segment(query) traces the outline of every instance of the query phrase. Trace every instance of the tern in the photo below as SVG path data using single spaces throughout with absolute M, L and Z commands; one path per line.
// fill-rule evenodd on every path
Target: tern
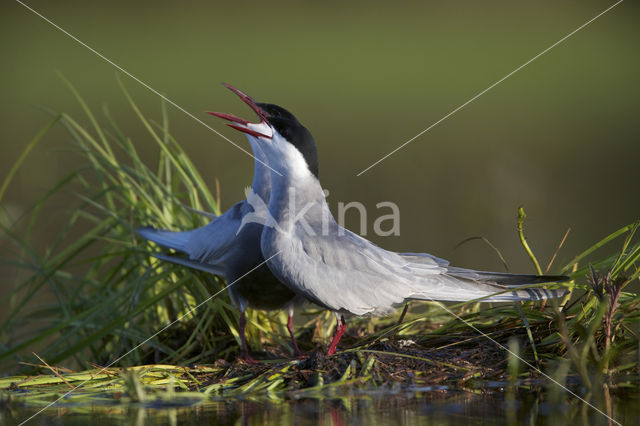
M 262 229 L 260 245 L 263 255 L 272 274 L 295 293 L 314 303 L 335 313 L 338 325 L 326 355 L 334 354 L 340 339 L 346 328 L 345 315 L 387 315 L 409 300 L 440 301 L 466 301 L 497 302 L 537 300 L 564 296 L 566 291 L 519 287 L 542 283 L 567 281 L 567 276 L 527 275 L 480 271 L 450 266 L 448 261 L 425 253 L 398 253 L 385 250 L 366 239 L 340 226 L 333 217 L 325 200 L 325 194 L 319 180 L 317 148 L 313 136 L 288 110 L 272 105 L 268 112 L 243 93 L 243 99 L 257 114 L 260 120 L 255 123 L 235 117 L 230 118 L 232 127 L 254 137 L 262 149 L 269 165 L 271 191 L 268 206 L 269 221 Z
M 301 354 L 294 335 L 293 318 L 294 307 L 304 301 L 297 293 L 281 283 L 270 271 L 261 252 L 260 241 L 263 225 L 253 218 L 260 215 L 256 210 L 260 201 L 268 202 L 270 195 L 270 172 L 266 158 L 255 136 L 249 131 L 245 131 L 252 148 L 254 159 L 254 177 L 247 200 L 239 202 L 207 225 L 196 229 L 179 232 L 148 227 L 143 227 L 136 229 L 139 235 L 159 245 L 187 255 L 189 258 L 153 253 L 156 258 L 220 276 L 226 280 L 228 292 L 233 303 L 241 309 L 240 320 L 241 358 L 250 361 L 245 335 L 246 318 L 245 311 L 247 307 L 263 310 L 287 309 L 289 315 L 287 325 L 293 349 L 296 356 Z M 224 85 L 262 114 L 273 107 L 268 104 L 257 104 L 231 85 Z M 244 122 L 231 114 L 209 112 L 211 114 L 233 122 Z

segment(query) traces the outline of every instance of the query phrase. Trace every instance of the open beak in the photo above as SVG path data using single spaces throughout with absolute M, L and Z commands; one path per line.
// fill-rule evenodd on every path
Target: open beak
M 227 125 L 235 129 L 252 136 L 270 139 L 272 138 L 272 132 L 271 127 L 268 121 L 269 114 L 261 108 L 257 104 L 252 98 L 240 90 L 228 84 L 223 83 L 224 86 L 239 96 L 241 100 L 247 104 L 258 116 L 260 118 L 260 122 L 254 123 L 231 114 L 207 111 L 207 113 L 216 116 L 225 120 L 230 121 Z

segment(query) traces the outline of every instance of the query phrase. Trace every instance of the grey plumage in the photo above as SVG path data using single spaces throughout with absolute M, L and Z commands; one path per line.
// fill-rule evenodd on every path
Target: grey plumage
M 262 234 L 261 245 L 265 259 L 277 255 L 267 263 L 274 275 L 290 288 L 313 302 L 333 311 L 363 315 L 367 314 L 380 315 L 389 313 L 407 300 L 465 301 L 479 299 L 490 302 L 499 301 L 534 300 L 561 296 L 563 291 L 536 289 L 519 289 L 519 285 L 563 280 L 567 277 L 545 277 L 477 271 L 449 266 L 448 262 L 431 255 L 411 253 L 399 254 L 382 249 L 371 242 L 339 226 L 329 211 L 319 180 L 309 169 L 305 159 L 298 149 L 300 142 L 293 144 L 280 134 L 276 128 L 271 128 L 272 137 L 259 139 L 270 165 L 280 173 L 271 173 L 271 195 L 268 208 L 278 227 L 265 227 Z

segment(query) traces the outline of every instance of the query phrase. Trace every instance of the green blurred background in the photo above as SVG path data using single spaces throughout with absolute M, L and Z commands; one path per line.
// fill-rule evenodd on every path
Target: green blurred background
M 636 1 L 623 3 L 359 178 L 356 174 L 614 3 L 606 1 L 368 2 L 206 2 L 32 1 L 28 4 L 248 150 L 244 137 L 203 112 L 208 109 L 252 117 L 248 108 L 218 83 L 230 82 L 262 101 L 280 104 L 294 112 L 315 136 L 320 152 L 320 175 L 335 215 L 338 202 L 359 201 L 368 206 L 370 239 L 391 250 L 431 252 L 466 267 L 501 270 L 501 263 L 488 247 L 476 241 L 454 250 L 456 244 L 467 237 L 483 235 L 501 249 L 512 270 L 533 271 L 521 247 L 515 230 L 517 206 L 524 205 L 529 218 L 525 225 L 530 244 L 545 266 L 568 226 L 573 229 L 558 259 L 562 263 L 604 235 L 638 218 L 640 76 L 640 9 Z M 150 163 L 155 158 L 154 145 L 118 90 L 114 68 L 17 3 L 8 1 L 1 4 L 0 45 L 2 49 L 0 123 L 0 179 L 4 177 L 25 145 L 50 118 L 39 107 L 67 112 L 87 124 L 75 100 L 56 74 L 58 70 L 72 82 L 99 116 L 105 104 Z M 243 188 L 251 182 L 252 159 L 178 110 L 170 108 L 171 129 L 211 185 L 219 178 L 224 210 L 243 197 Z M 71 150 L 70 137 L 58 127 L 40 143 L 19 172 L 4 200 L 11 215 L 17 216 L 57 180 L 83 160 Z M 401 209 L 401 236 L 381 238 L 371 234 L 374 218 L 388 210 L 375 210 L 380 201 L 394 201 Z M 50 202 L 47 224 L 41 227 L 36 241 L 42 251 L 69 214 L 71 195 Z M 160 99 L 124 75 L 123 80 L 147 115 L 160 119 Z M 349 222 L 356 231 L 355 213 Z

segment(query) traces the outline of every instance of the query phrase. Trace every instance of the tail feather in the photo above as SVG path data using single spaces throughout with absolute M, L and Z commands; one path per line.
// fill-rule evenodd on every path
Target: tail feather
M 418 293 L 411 295 L 410 299 L 447 302 L 468 302 L 472 301 L 487 302 L 500 302 L 540 300 L 563 297 L 568 293 L 568 289 L 547 289 L 532 287 L 534 288 L 517 288 L 501 287 L 473 281 L 459 280 L 455 289 L 448 287 L 437 289 L 431 289 L 422 293 Z
M 177 232 L 165 230 L 159 230 L 149 226 L 145 227 L 141 227 L 136 230 L 137 233 L 146 239 L 164 247 L 185 253 L 188 253 L 187 248 L 190 235 L 190 231 Z
M 495 284 L 507 287 L 516 287 L 526 285 L 554 282 L 565 282 L 569 280 L 569 277 L 560 275 L 542 275 L 516 274 L 496 272 L 478 271 L 469 269 L 454 267 L 447 267 L 447 274 L 456 278 L 476 281 L 484 283 Z
M 447 275 L 468 283 L 473 294 L 475 286 L 484 287 L 488 285 L 494 287 L 496 294 L 482 299 L 482 301 L 491 302 L 531 300 L 539 300 L 562 297 L 569 292 L 565 289 L 558 289 L 554 290 L 539 288 L 521 288 L 527 286 L 548 283 L 556 283 L 568 281 L 570 277 L 558 275 L 535 275 L 480 271 L 454 267 L 447 267 Z
M 553 290 L 538 288 L 530 288 L 526 289 L 520 289 L 511 292 L 499 294 L 486 298 L 482 299 L 482 301 L 491 302 L 516 301 L 523 301 L 540 300 L 565 297 L 564 296 L 569 293 L 567 289 L 561 289 Z

